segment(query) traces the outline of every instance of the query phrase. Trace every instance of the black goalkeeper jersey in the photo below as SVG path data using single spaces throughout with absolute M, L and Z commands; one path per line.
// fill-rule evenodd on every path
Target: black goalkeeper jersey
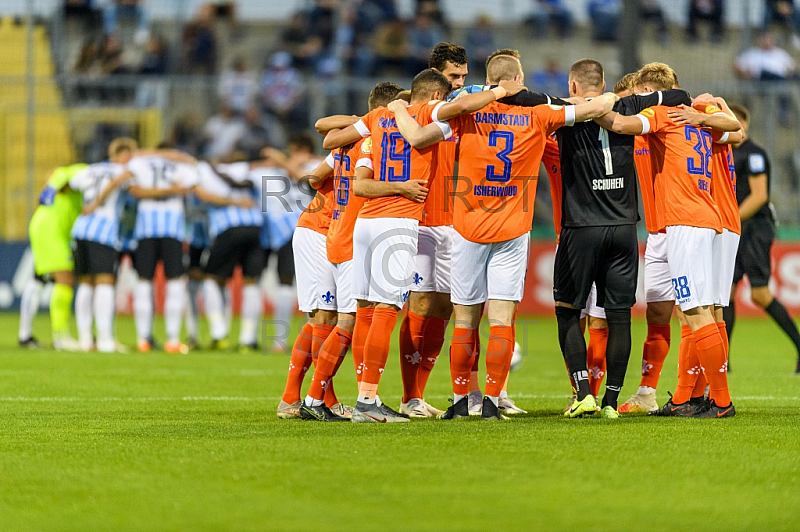
M 769 197 L 771 181 L 770 171 L 771 167 L 766 151 L 748 138 L 742 145 L 733 148 L 734 164 L 737 176 L 736 189 L 737 201 L 740 205 L 743 200 L 751 194 L 749 178 L 756 175 L 763 174 L 767 175 L 767 182 L 768 200 L 750 219 L 743 222 L 745 224 L 752 220 L 768 220 L 771 224 L 773 220 L 769 204 Z
M 638 181 L 633 157 L 634 147 L 634 136 L 617 134 L 600 127 L 593 120 L 558 129 L 556 133 L 560 152 L 562 187 L 562 227 L 609 226 L 634 224 L 639 220 L 638 207 Z M 689 94 L 680 89 L 641 95 L 635 95 L 620 99 L 614 106 L 613 110 L 623 115 L 632 116 L 651 106 L 691 104 Z

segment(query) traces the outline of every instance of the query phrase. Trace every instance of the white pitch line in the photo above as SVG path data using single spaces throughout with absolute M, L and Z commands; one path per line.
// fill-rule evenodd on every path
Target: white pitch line
M 188 402 L 266 402 L 279 400 L 281 396 L 242 397 L 236 396 L 193 396 L 171 397 L 41 397 L 10 397 L 0 397 L 0 402 L 12 403 L 16 402 L 21 403 L 29 402 L 34 403 L 42 403 L 51 402 L 55 403 L 84 402 L 131 402 L 135 403 L 180 401 Z M 800 401 L 800 396 L 734 396 L 735 400 L 754 401 Z M 511 394 L 514 399 L 568 399 L 569 395 L 515 394 Z M 451 396 L 439 395 L 431 395 L 429 399 L 446 399 Z

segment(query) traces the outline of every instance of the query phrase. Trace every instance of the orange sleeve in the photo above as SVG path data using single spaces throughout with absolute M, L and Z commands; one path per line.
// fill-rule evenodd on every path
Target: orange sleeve
M 692 106 L 697 111 L 707 114 L 713 114 L 723 112 L 715 103 L 709 102 L 694 102 Z
M 575 114 L 574 108 L 568 109 L 569 106 L 542 105 L 531 108 L 532 118 L 532 123 L 534 117 L 541 126 L 546 130 L 546 134 L 549 135 L 565 125 L 573 125 Z M 567 114 L 571 113 L 571 119 Z
M 371 111 L 354 124 L 356 130 L 360 133 L 362 137 L 368 137 L 373 129 L 375 120 L 379 110 L 381 109 L 376 109 Z
M 665 127 L 670 123 L 666 115 L 665 108 L 661 107 L 654 108 L 650 107 L 643 110 L 635 116 L 642 121 L 643 127 L 642 134 L 656 133 Z

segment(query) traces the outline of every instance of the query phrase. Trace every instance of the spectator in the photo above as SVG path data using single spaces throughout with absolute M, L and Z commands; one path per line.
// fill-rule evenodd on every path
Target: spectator
M 347 5 L 342 9 L 340 22 L 336 27 L 332 52 L 332 56 L 339 60 L 354 76 L 369 76 L 373 54 L 366 41 L 367 35 L 359 31 L 359 11 L 357 6 Z
M 617 28 L 621 13 L 621 5 L 620 0 L 590 0 L 587 5 L 592 27 L 592 36 L 594 40 L 604 42 L 615 41 L 617 38 Z
M 492 24 L 488 15 L 484 14 L 478 16 L 473 27 L 468 30 L 467 34 L 466 47 L 469 51 L 470 63 L 470 69 L 474 72 L 483 72 L 485 68 L 485 62 L 491 53 L 496 50 Z
M 244 121 L 236 117 L 232 110 L 224 103 L 220 105 L 219 113 L 209 118 L 204 127 L 204 142 L 205 146 L 204 153 L 205 157 L 220 159 L 228 157 L 233 152 L 236 145 L 244 136 L 246 128 Z
M 295 67 L 304 70 L 313 68 L 317 60 L 324 51 L 325 45 L 323 38 L 317 32 L 306 12 L 297 12 L 291 17 L 288 25 L 281 37 L 281 47 L 290 54 Z
M 765 5 L 765 17 L 763 30 L 768 31 L 771 24 L 777 24 L 784 27 L 790 31 L 792 36 L 792 43 L 795 48 L 800 48 L 800 36 L 797 35 L 800 30 L 800 11 L 795 6 L 793 1 L 789 0 L 766 0 Z
M 768 33 L 764 33 L 760 38 L 758 46 L 747 50 L 737 57 L 734 67 L 738 76 L 744 79 L 753 80 L 786 80 L 792 78 L 795 74 L 797 69 L 795 61 L 786 51 L 776 46 L 774 37 Z
M 89 37 L 84 42 L 72 71 L 77 74 L 92 74 L 99 71 L 99 67 L 100 47 L 94 38 Z
M 532 83 L 535 91 L 544 93 L 553 96 L 563 95 L 568 93 L 568 73 L 560 68 L 558 61 L 554 58 L 548 58 L 545 69 L 533 72 Z
M 415 16 L 414 21 L 408 32 L 409 54 L 407 61 L 407 73 L 412 76 L 427 68 L 430 51 L 436 44 L 445 40 L 445 35 L 441 27 L 437 25 L 429 14 L 421 11 Z
M 435 25 L 436 25 L 444 31 L 449 33 L 449 25 L 445 17 L 439 0 L 417 0 L 415 12 L 417 14 L 422 13 L 428 15 Z
M 236 113 L 241 115 L 250 107 L 255 103 L 258 92 L 258 81 L 255 73 L 249 70 L 246 61 L 243 57 L 237 57 L 234 61 L 231 68 L 224 71 L 220 77 L 218 92 L 218 97 Z
M 100 47 L 99 55 L 98 59 L 101 73 L 106 74 L 128 74 L 130 70 L 123 60 L 123 53 L 121 40 L 115 34 L 109 34 L 104 37 Z
M 213 75 L 216 71 L 217 51 L 217 40 L 214 29 L 215 9 L 214 4 L 206 4 L 200 10 L 194 20 L 185 27 L 183 35 L 183 42 L 185 58 L 185 68 L 188 73 Z
M 712 28 L 711 40 L 715 42 L 720 42 L 724 37 L 723 0 L 690 0 L 689 5 L 689 13 L 687 31 L 687 36 L 690 42 L 694 42 L 698 39 L 697 28 L 697 23 L 700 21 L 708 22 Z
M 247 109 L 244 114 L 245 128 L 245 132 L 243 136 L 237 143 L 235 149 L 245 154 L 249 160 L 254 160 L 260 157 L 260 153 L 263 148 L 272 144 L 268 131 L 262 124 L 260 111 L 257 107 L 253 106 Z
M 386 67 L 398 67 L 402 68 L 406 64 L 408 56 L 408 43 L 405 24 L 400 18 L 394 18 L 380 27 L 377 32 L 372 47 L 376 55 L 375 62 L 381 68 L 374 68 L 375 73 L 379 73 Z
M 118 20 L 121 18 L 128 18 L 135 19 L 137 24 L 137 30 L 134 39 L 138 45 L 144 45 L 149 38 L 149 30 L 147 14 L 143 0 L 111 0 L 106 6 L 103 11 L 104 30 L 106 35 L 116 34 L 118 27 Z
M 167 53 L 166 46 L 162 38 L 156 35 L 152 35 L 148 40 L 146 45 L 142 62 L 140 66 L 139 73 L 143 75 L 163 75 L 167 73 Z
M 669 35 L 665 17 L 661 8 L 657 0 L 642 0 L 640 6 L 640 18 L 644 21 L 652 21 L 656 24 L 656 29 L 659 42 L 663 45 L 667 45 L 669 41 Z
M 534 0 L 534 10 L 530 18 L 526 21 L 531 29 L 535 38 L 546 38 L 548 31 L 548 26 L 551 24 L 556 24 L 560 38 L 567 38 L 571 36 L 573 25 L 573 16 L 569 9 L 564 5 L 562 0 Z
M 291 133 L 301 131 L 306 125 L 307 116 L 303 106 L 304 88 L 300 74 L 292 65 L 292 58 L 288 52 L 280 51 L 273 55 L 268 69 L 263 76 L 261 86 L 261 92 L 265 109 L 279 120 L 284 129 Z
M 168 136 L 168 143 L 177 149 L 191 155 L 199 155 L 202 143 L 201 126 L 197 115 L 193 114 L 189 114 L 176 120 Z

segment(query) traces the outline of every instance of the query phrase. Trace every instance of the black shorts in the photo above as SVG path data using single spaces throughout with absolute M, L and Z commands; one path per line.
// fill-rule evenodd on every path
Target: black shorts
M 747 274 L 751 287 L 757 287 L 768 286 L 771 270 L 771 248 L 775 238 L 775 230 L 773 224 L 769 221 L 754 220 L 753 222 L 744 226 L 741 237 L 735 264 L 733 283 L 736 284 L 742 280 L 743 276 Z
M 295 266 L 293 253 L 292 240 L 291 240 L 276 251 L 268 248 L 264 250 L 264 265 L 268 265 L 269 259 L 273 254 L 277 256 L 277 272 L 280 284 L 289 285 L 293 283 L 295 275 Z
M 242 269 L 242 275 L 246 278 L 258 279 L 264 268 L 264 257 L 260 244 L 260 227 L 244 226 L 246 227 L 233 227 L 216 236 L 209 253 L 205 269 L 207 274 L 223 279 L 228 279 L 232 277 L 235 266 L 240 265 Z
M 119 260 L 119 252 L 112 247 L 95 242 L 83 240 L 76 240 L 74 253 L 75 271 L 75 277 L 99 275 L 103 274 L 116 275 Z
M 554 300 L 570 304 L 577 308 L 584 308 L 593 282 L 597 285 L 597 306 L 609 309 L 629 309 L 635 304 L 639 261 L 637 233 L 634 225 L 562 228 L 554 268 Z
M 159 260 L 163 262 L 164 273 L 167 279 L 172 279 L 180 277 L 185 273 L 183 262 L 183 243 L 175 238 L 147 238 L 138 241 L 138 245 L 133 254 L 133 265 L 140 278 L 150 280 L 154 278 L 157 264 Z
M 188 270 L 197 269 L 204 269 L 204 258 L 207 260 L 207 255 L 204 257 L 204 253 L 207 248 L 196 247 L 194 246 L 190 246 L 188 256 Z

